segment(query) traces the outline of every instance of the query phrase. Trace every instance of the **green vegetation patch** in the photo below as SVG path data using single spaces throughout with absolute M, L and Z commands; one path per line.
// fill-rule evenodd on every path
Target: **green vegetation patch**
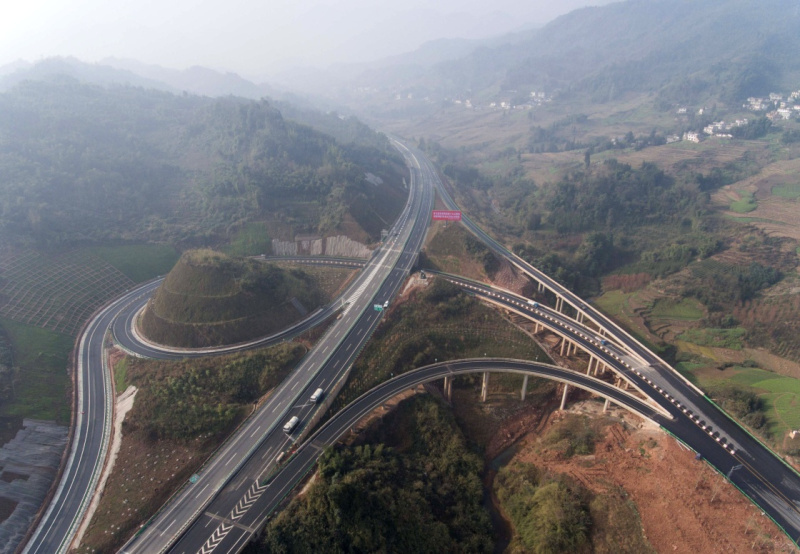
M 739 327 L 728 329 L 701 328 L 688 329 L 676 337 L 681 340 L 702 346 L 725 348 L 735 350 L 741 350 L 744 344 L 747 334 L 746 329 Z
M 645 536 L 640 516 L 636 505 L 628 498 L 624 490 L 619 489 L 603 494 L 594 496 L 589 504 L 589 510 L 592 522 L 591 535 L 591 541 L 594 552 L 598 554 L 617 554 L 621 553 L 642 554 L 655 554 L 656 552 Z
M 680 300 L 666 299 L 662 299 L 656 300 L 650 310 L 650 314 L 652 318 L 659 319 L 663 319 L 689 321 L 695 321 L 700 319 L 705 315 L 701 305 L 694 299 L 685 298 Z
M 800 198 L 800 183 L 791 183 L 787 184 L 778 185 L 774 186 L 771 191 L 772 195 L 784 198 L 792 199 L 796 199 Z
M 425 247 L 423 267 L 457 274 L 476 279 L 484 279 L 486 275 L 492 277 L 500 267 L 500 263 L 496 256 L 482 243 L 469 233 L 463 225 L 454 223 L 439 228 Z
M 282 344 L 267 349 L 217 358 L 188 359 L 179 361 L 156 361 L 130 358 L 126 370 L 127 382 L 139 388 L 134 407 L 125 423 L 133 429 L 141 430 L 153 438 L 188 440 L 205 434 L 218 435 L 231 428 L 262 395 L 281 382 L 288 372 L 295 367 L 305 353 L 305 348 L 297 344 Z
M 628 303 L 632 293 L 625 293 L 620 290 L 612 290 L 607 292 L 606 292 L 594 300 L 593 303 L 600 309 L 607 314 L 613 317 L 619 317 L 623 312 Z
M 495 479 L 494 489 L 515 530 L 516 538 L 510 549 L 514 551 L 514 542 L 518 542 L 524 551 L 540 553 L 579 552 L 590 551 L 591 516 L 589 510 L 590 492 L 578 484 L 563 476 L 549 476 L 531 464 L 517 462 L 505 467 L 499 471 Z
M 701 384 L 709 391 L 710 396 L 729 412 L 752 429 L 768 438 L 780 439 L 790 430 L 800 428 L 800 380 L 787 377 L 755 367 L 735 366 L 726 369 L 719 378 L 704 379 Z
M 117 362 L 114 367 L 114 381 L 117 394 L 122 394 L 126 389 L 128 385 L 127 378 L 127 373 L 130 361 L 129 357 L 124 357 Z
M 269 236 L 266 223 L 262 222 L 249 222 L 240 229 L 235 235 L 228 246 L 225 250 L 229 255 L 236 256 L 251 256 L 272 253 L 271 240 Z
M 137 284 L 167 273 L 172 269 L 179 257 L 177 252 L 172 246 L 160 244 L 138 244 L 140 245 L 101 246 L 88 248 L 88 251 L 106 262 L 120 271 Z
M 759 206 L 752 192 L 744 191 L 739 191 L 740 199 L 730 203 L 730 210 L 739 213 L 748 213 L 754 210 Z
M 570 415 L 553 425 L 543 440 L 543 444 L 552 450 L 558 451 L 566 458 L 576 455 L 587 455 L 593 453 L 597 434 L 590 419 L 584 416 L 574 416 Z
M 449 411 L 430 396 L 417 396 L 401 403 L 366 440 L 362 446 L 329 448 L 318 461 L 318 477 L 304 494 L 295 498 L 266 528 L 262 538 L 249 547 L 248 553 L 300 552 L 331 553 L 351 552 L 490 553 L 493 549 L 489 516 L 482 504 L 483 491 L 480 477 L 483 461 L 468 449 L 466 441 Z
M 750 428 L 763 435 L 770 436 L 770 430 L 766 413 L 767 407 L 763 399 L 753 390 L 749 388 L 726 383 L 722 383 L 709 388 L 709 396 L 713 399 L 725 410 L 741 421 Z
M 57 423 L 68 424 L 70 420 L 70 403 L 69 388 L 70 382 L 67 370 L 69 359 L 73 346 L 73 340 L 70 336 L 2 318 L 0 324 L 5 331 L 13 353 L 15 373 L 12 397 L 0 403 L 0 414 L 7 416 L 14 416 L 56 421 Z
M 360 144 L 339 144 L 330 136 L 286 119 L 269 101 L 177 95 L 135 87 L 105 87 L 64 80 L 30 81 L 18 84 L 0 96 L 0 136 L 10 137 L 17 149 L 0 152 L 0 168 L 11 178 L 0 181 L 0 226 L 11 240 L 51 248 L 91 242 L 100 244 L 123 240 L 177 244 L 209 244 L 225 242 L 246 222 L 273 220 L 292 233 L 347 233 L 347 228 L 375 239 L 398 216 L 408 192 L 401 183 L 407 173 L 402 158 L 385 137 L 360 125 Z M 365 180 L 368 172 L 381 179 L 377 185 Z

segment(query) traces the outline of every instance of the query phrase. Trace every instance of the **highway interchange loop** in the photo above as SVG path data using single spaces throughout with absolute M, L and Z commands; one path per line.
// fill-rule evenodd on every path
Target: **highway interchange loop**
M 605 363 L 647 397 L 646 401 L 600 380 L 571 371 L 523 361 L 497 360 L 466 360 L 421 368 L 390 380 L 341 411 L 307 441 L 301 442 L 321 408 L 307 399 L 317 387 L 329 391 L 343 383 L 356 357 L 380 321 L 382 315 L 371 306 L 391 301 L 413 267 L 425 237 L 435 187 L 449 209 L 457 209 L 429 161 L 418 151 L 395 141 L 406 159 L 411 174 L 408 202 L 385 244 L 376 252 L 339 301 L 323 308 L 283 333 L 241 345 L 195 352 L 182 349 L 167 349 L 143 342 L 133 331 L 135 318 L 161 281 L 156 280 L 134 289 L 100 310 L 86 326 L 78 348 L 76 415 L 70 454 L 54 498 L 24 551 L 34 553 L 66 552 L 87 506 L 105 459 L 112 415 L 110 377 L 102 356 L 108 330 L 112 329 L 117 342 L 130 353 L 159 358 L 180 358 L 218 354 L 271 344 L 294 337 L 341 309 L 343 313 L 292 373 L 257 411 L 199 472 L 199 481 L 183 488 L 143 529 L 124 546 L 122 552 L 189 552 L 193 553 L 238 552 L 285 495 L 310 468 L 323 449 L 352 424 L 347 418 L 366 412 L 408 387 L 456 373 L 504 370 L 522 372 L 568 372 L 544 375 L 587 388 L 637 412 L 650 411 L 649 417 L 698 452 L 774 520 L 795 543 L 800 537 L 800 475 L 715 407 L 703 393 L 594 308 L 504 248 L 465 216 L 463 224 L 489 247 L 583 315 L 572 318 L 507 292 L 463 279 L 458 284 L 465 290 L 553 329 Z M 302 423 L 288 435 L 279 428 L 292 415 Z M 584 325 L 583 316 L 604 332 Z M 275 460 L 284 453 L 280 466 Z

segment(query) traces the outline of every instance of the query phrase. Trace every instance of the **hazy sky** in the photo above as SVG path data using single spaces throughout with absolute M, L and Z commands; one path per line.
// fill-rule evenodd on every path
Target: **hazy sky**
M 231 70 L 250 76 L 259 76 L 291 64 L 323 66 L 333 62 L 364 61 L 412 50 L 424 41 L 442 37 L 479 38 L 514 30 L 527 23 L 541 24 L 580 6 L 606 4 L 610 0 L 323 0 L 13 0 L 5 2 L 0 19 L 0 66 L 19 59 L 33 61 L 52 56 L 74 56 L 89 63 L 111 56 L 138 60 L 180 69 L 195 65 Z

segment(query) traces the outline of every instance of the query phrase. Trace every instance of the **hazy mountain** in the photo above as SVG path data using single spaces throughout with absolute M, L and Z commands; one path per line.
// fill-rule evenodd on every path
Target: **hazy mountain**
M 757 3 L 746 0 L 630 0 L 598 7 L 582 8 L 560 17 L 540 29 L 525 31 L 472 45 L 467 42 L 433 44 L 405 57 L 394 57 L 399 62 L 368 68 L 349 82 L 350 89 L 377 90 L 388 96 L 406 90 L 431 98 L 487 91 L 522 89 L 555 90 L 590 93 L 595 100 L 610 100 L 627 91 L 658 92 L 676 100 L 704 94 L 715 94 L 730 100 L 796 86 L 800 73 L 800 2 L 796 0 L 767 0 Z M 429 64 L 438 55 L 457 54 L 460 47 L 467 51 L 465 55 Z
M 86 63 L 74 58 L 54 57 L 31 64 L 22 60 L 0 68 L 0 90 L 7 90 L 25 80 L 43 80 L 58 76 L 66 76 L 87 83 L 105 86 L 112 85 L 127 85 L 178 93 L 184 92 L 204 96 L 217 97 L 229 95 L 252 99 L 259 99 L 267 95 L 274 96 L 280 94 L 266 84 L 256 84 L 234 73 L 225 73 L 199 66 L 195 66 L 185 70 L 175 70 L 127 59 L 108 58 L 99 63 Z
M 149 79 L 156 80 L 168 85 L 173 89 L 211 97 L 231 95 L 254 99 L 260 98 L 266 95 L 274 95 L 275 91 L 267 85 L 254 83 L 234 73 L 228 72 L 223 73 L 215 70 L 199 66 L 194 66 L 184 70 L 174 70 L 129 59 L 107 58 L 102 63 L 115 68 L 122 69 Z
M 32 64 L 24 60 L 17 60 L 17 61 L 9 63 L 0 67 L 0 77 L 13 73 L 20 70 L 28 69 Z
M 0 71 L 0 91 L 5 91 L 26 80 L 49 80 L 58 76 L 66 76 L 80 81 L 104 86 L 113 85 L 126 85 L 163 90 L 173 90 L 165 83 L 140 76 L 132 72 L 114 68 L 106 65 L 85 63 L 70 57 L 55 57 L 42 60 L 34 64 L 22 61 L 16 62 L 3 67 Z

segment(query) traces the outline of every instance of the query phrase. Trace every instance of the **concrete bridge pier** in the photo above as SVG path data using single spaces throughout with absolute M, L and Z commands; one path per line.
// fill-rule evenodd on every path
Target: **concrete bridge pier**
M 594 356 L 590 356 L 590 358 L 587 369 L 587 375 L 590 375 L 593 369 L 593 366 L 596 365 L 597 360 Z
M 443 385 L 445 399 L 449 402 L 452 398 L 452 377 L 446 376 L 444 379 L 444 387 Z
M 530 377 L 526 374 L 525 376 L 524 374 L 523 382 L 521 390 L 521 401 L 525 400 L 528 383 L 528 378 Z
M 569 388 L 567 384 L 565 382 L 562 397 L 559 410 L 563 411 L 565 409 L 566 401 Z
M 486 403 L 488 393 L 489 377 L 489 372 L 484 372 L 483 377 L 481 391 L 481 401 Z
M 609 399 L 605 399 L 604 407 L 603 409 L 603 413 L 606 413 L 608 410 L 610 405 L 610 401 Z

